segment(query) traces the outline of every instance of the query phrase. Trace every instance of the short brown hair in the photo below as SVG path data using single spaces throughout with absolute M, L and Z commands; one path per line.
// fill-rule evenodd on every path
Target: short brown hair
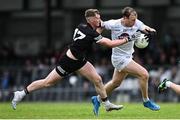
M 87 18 L 88 17 L 92 17 L 96 15 L 96 14 L 100 14 L 100 12 L 96 9 L 87 9 L 85 12 L 85 17 Z
M 125 17 L 130 18 L 128 17 L 132 14 L 130 13 L 133 13 L 137 15 L 136 11 L 134 11 L 136 10 L 130 7 L 125 7 L 122 11 L 122 16 Z

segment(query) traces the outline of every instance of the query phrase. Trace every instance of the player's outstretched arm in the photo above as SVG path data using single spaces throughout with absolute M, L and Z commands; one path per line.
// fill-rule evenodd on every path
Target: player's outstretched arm
M 108 38 L 104 37 L 103 38 L 97 41 L 97 43 L 102 45 L 105 46 L 110 47 L 111 48 L 116 47 L 123 44 L 128 42 L 128 38 L 125 37 L 125 38 L 114 40 L 113 41 Z
M 144 30 L 141 31 L 146 35 L 146 37 L 150 39 L 150 40 L 156 36 L 156 34 L 157 34 L 155 29 L 150 27 L 146 25 L 144 26 Z
M 147 34 L 150 32 L 156 32 L 156 30 L 155 29 L 150 27 L 146 25 L 145 26 L 143 32 L 145 32 Z
M 138 39 L 139 39 L 141 33 L 140 32 L 136 32 L 136 33 L 128 37 L 126 37 L 114 40 L 110 40 L 109 38 L 103 37 L 99 40 L 95 43 L 97 43 L 111 48 L 116 47 L 120 45 L 124 44 L 128 42 L 135 41 Z

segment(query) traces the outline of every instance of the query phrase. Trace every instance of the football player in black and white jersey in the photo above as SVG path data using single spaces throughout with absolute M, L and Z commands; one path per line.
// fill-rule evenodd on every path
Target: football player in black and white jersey
M 94 84 L 97 94 L 99 94 L 102 101 L 105 107 L 106 111 L 117 110 L 121 109 L 124 106 L 120 105 L 115 105 L 109 102 L 102 80 L 100 76 L 96 71 L 92 64 L 86 60 L 86 58 L 87 50 L 91 47 L 93 43 L 95 43 L 110 47 L 115 47 L 128 42 L 131 41 L 136 40 L 137 37 L 130 38 L 124 37 L 126 38 L 119 39 L 112 41 L 111 40 L 100 35 L 96 30 L 99 27 L 101 20 L 99 11 L 96 9 L 89 9 L 85 11 L 85 17 L 87 22 L 78 25 L 74 32 L 72 45 L 71 43 L 69 47 L 69 48 L 64 56 L 59 60 L 59 64 L 57 65 L 55 69 L 52 70 L 46 78 L 34 81 L 23 90 L 14 92 L 14 96 L 12 101 L 12 105 L 13 109 L 17 109 L 16 108 L 17 103 L 21 101 L 26 95 L 40 89 L 52 86 L 63 79 L 64 77 L 73 72 L 76 72 L 84 76 Z M 96 116 L 98 113 L 94 108 L 94 112 Z

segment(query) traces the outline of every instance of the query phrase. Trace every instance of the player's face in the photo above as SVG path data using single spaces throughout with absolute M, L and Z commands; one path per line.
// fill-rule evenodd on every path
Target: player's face
M 129 17 L 130 18 L 125 18 L 125 23 L 127 27 L 132 27 L 134 25 L 137 18 L 137 14 L 136 13 L 132 13 Z
M 90 17 L 89 19 L 92 26 L 96 28 L 99 27 L 101 20 L 100 16 L 101 15 L 97 14 L 93 17 Z

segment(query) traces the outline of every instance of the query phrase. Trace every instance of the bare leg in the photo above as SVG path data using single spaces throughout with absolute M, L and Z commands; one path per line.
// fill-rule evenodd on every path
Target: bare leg
M 107 96 L 105 89 L 103 84 L 102 79 L 98 74 L 95 69 L 92 65 L 92 63 L 91 65 L 88 61 L 79 71 L 78 69 L 78 73 L 79 73 L 84 76 L 89 80 L 92 82 L 93 82 L 94 85 L 97 93 L 102 97 L 100 98 L 106 98 Z
M 180 94 L 180 85 L 174 84 L 176 83 L 171 82 L 170 87 L 170 88 L 176 92 L 178 94 Z
M 33 82 L 29 85 L 27 87 L 28 92 L 30 92 L 40 89 L 47 87 L 53 86 L 55 84 L 60 80 L 63 78 L 57 73 L 55 69 L 44 79 L 37 80 Z
M 105 86 L 107 94 L 107 95 L 111 94 L 111 93 L 116 87 L 120 86 L 120 85 L 125 77 L 129 74 L 130 74 L 139 78 L 140 86 L 143 98 L 148 98 L 148 80 L 149 76 L 147 71 L 146 70 L 146 69 L 141 66 L 134 61 L 132 60 L 124 69 L 119 72 L 119 71 L 115 69 L 114 72 L 112 80 L 108 82 Z
M 16 108 L 17 103 L 21 101 L 27 93 L 32 92 L 36 90 L 37 90 L 47 87 L 51 86 L 55 84 L 60 80 L 63 78 L 57 73 L 55 69 L 44 79 L 38 80 L 37 80 L 33 82 L 28 86 L 27 87 L 25 90 L 19 91 L 14 92 L 14 96 L 12 101 L 12 105 L 13 109 L 17 109 Z
M 112 80 L 109 81 L 105 86 L 106 91 L 108 96 L 112 93 L 113 90 L 119 86 L 120 86 L 120 85 L 124 79 L 127 75 L 127 73 L 120 71 L 122 72 L 120 72 L 115 69 L 114 68 L 114 72 L 113 75 Z
M 92 82 L 93 82 L 97 93 L 98 94 L 100 95 L 102 102 L 103 103 L 106 110 L 106 111 L 117 110 L 122 109 L 123 107 L 123 105 L 115 105 L 109 102 L 109 100 L 108 100 L 105 88 L 101 78 L 100 75 L 99 76 L 95 69 L 91 63 L 87 62 L 80 70 L 78 70 L 79 73 L 84 76 Z M 97 96 L 93 96 L 95 97 L 92 97 L 92 101 L 93 105 L 94 106 L 93 111 L 95 115 L 98 115 L 99 111 L 100 103 L 97 99 Z
M 142 96 L 144 98 L 148 98 L 148 83 L 149 75 L 146 69 L 144 68 L 133 60 L 122 70 L 122 71 L 130 74 L 134 76 L 138 77 L 140 85 Z
M 106 86 L 107 94 L 111 93 L 116 87 L 120 85 L 122 81 L 127 75 L 128 74 L 134 75 L 135 76 L 139 78 L 139 81 L 142 95 L 144 103 L 143 101 L 144 108 L 145 107 L 146 107 L 152 110 L 159 110 L 160 108 L 160 106 L 149 100 L 148 93 L 148 83 L 149 75 L 146 69 L 144 68 L 140 65 L 134 61 L 132 60 L 124 69 L 119 72 L 116 70 L 114 71 L 113 78 Z

